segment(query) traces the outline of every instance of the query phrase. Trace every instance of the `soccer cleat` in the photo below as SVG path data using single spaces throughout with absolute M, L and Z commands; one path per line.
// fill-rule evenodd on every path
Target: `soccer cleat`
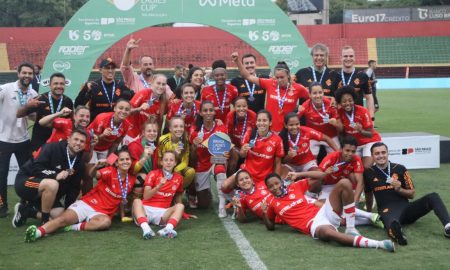
M 15 228 L 25 225 L 27 218 L 26 213 L 25 215 L 26 206 L 19 202 L 19 203 L 16 204 L 14 208 L 14 215 L 12 221 L 12 226 Z
M 403 232 L 402 228 L 399 222 L 394 220 L 390 225 L 389 231 L 388 234 L 400 245 L 407 245 L 407 239 Z
M 372 225 L 379 228 L 384 229 L 384 225 L 382 221 L 381 220 L 381 216 L 379 214 L 375 213 L 374 213 L 371 218 Z
M 357 229 L 353 227 L 349 227 L 351 228 L 346 228 L 345 233 L 346 234 L 354 236 L 358 236 L 361 235 Z
M 143 238 L 144 240 L 148 240 L 154 237 L 155 237 L 156 234 L 155 234 L 153 230 L 151 230 L 143 234 Z
M 218 217 L 221 218 L 225 218 L 227 217 L 227 213 L 225 208 L 219 208 L 218 213 Z
M 450 238 L 450 223 L 448 223 L 444 228 L 444 236 L 448 238 Z
M 72 227 L 72 225 L 67 225 L 69 226 L 66 226 L 62 229 L 66 232 L 68 232 L 73 230 Z
M 395 244 L 390 240 L 389 239 L 380 241 L 381 242 L 381 246 L 378 247 L 380 248 L 390 252 L 395 252 Z
M 36 234 L 37 228 L 35 225 L 31 225 L 26 229 L 25 242 L 29 243 L 33 242 L 37 240 Z
M 162 236 L 164 238 L 175 238 L 177 236 L 177 232 L 175 230 L 166 228 L 164 228 L 158 231 L 158 235 Z

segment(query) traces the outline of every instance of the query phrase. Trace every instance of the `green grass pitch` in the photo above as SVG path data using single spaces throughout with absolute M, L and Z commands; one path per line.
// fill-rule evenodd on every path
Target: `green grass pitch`
M 165 239 L 157 238 L 147 241 L 141 240 L 141 229 L 131 224 L 123 224 L 115 220 L 110 230 L 102 232 L 82 232 L 56 233 L 32 244 L 27 244 L 23 241 L 25 226 L 14 230 L 11 225 L 12 209 L 17 200 L 14 189 L 9 187 L 10 214 L 8 218 L 0 220 L 0 269 L 187 269 L 245 269 L 249 268 L 233 241 L 228 235 L 222 223 L 212 209 L 204 211 L 186 211 L 199 215 L 199 220 L 183 220 L 178 227 L 178 239 Z M 404 228 L 410 243 L 405 247 L 397 247 L 397 252 L 393 254 L 378 250 L 341 247 L 334 243 L 323 243 L 301 234 L 286 226 L 277 226 L 275 231 L 269 233 L 258 219 L 253 219 L 248 223 L 238 225 L 241 230 L 268 269 L 450 269 L 450 240 L 443 237 L 443 229 L 435 214 L 431 213 L 415 223 Z M 450 137 L 449 113 L 450 89 L 442 90 L 379 91 L 378 95 L 382 109 L 376 114 L 378 130 L 382 132 L 424 131 Z M 416 198 L 433 191 L 439 192 L 445 204 L 450 208 L 450 164 L 441 164 L 441 169 L 419 170 L 411 171 L 416 189 Z M 368 237 L 378 239 L 386 238 L 385 231 L 371 227 L 359 227 L 361 232 Z

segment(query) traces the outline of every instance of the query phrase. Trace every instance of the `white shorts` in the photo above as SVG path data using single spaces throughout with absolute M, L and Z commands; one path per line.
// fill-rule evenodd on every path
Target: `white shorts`
M 296 172 L 305 172 L 310 170 L 311 168 L 318 167 L 316 160 L 312 160 L 302 165 L 285 164 L 283 164 L 291 170 L 291 171 Z
M 341 217 L 333 211 L 332 207 L 328 199 L 327 199 L 325 203 L 321 208 L 314 218 L 311 227 L 310 232 L 312 236 L 314 239 L 318 239 L 315 235 L 315 231 L 316 231 L 318 227 L 325 225 L 330 225 L 334 227 L 336 231 L 337 231 L 340 225 L 341 219 Z
M 213 167 L 212 167 L 207 171 L 203 172 L 199 172 L 195 173 L 195 185 L 196 191 L 200 191 L 211 188 L 211 182 L 210 184 L 211 178 L 210 180 L 213 171 Z
M 161 220 L 164 214 L 167 210 L 166 208 L 162 208 L 149 206 L 143 205 L 146 216 L 149 223 L 157 225 L 160 225 Z
M 310 149 L 313 155 L 316 156 L 319 154 L 320 147 L 321 145 L 325 146 L 325 147 L 327 154 L 328 154 L 335 151 L 326 143 L 328 142 L 322 141 L 310 140 Z M 340 148 L 339 138 L 336 136 L 332 138 L 331 138 L 338 147 Z
M 371 155 L 371 150 L 370 150 L 373 144 L 377 143 L 375 142 L 371 142 L 366 144 L 358 146 L 356 152 L 360 157 L 370 157 Z
M 329 196 L 331 192 L 335 186 L 335 184 L 331 184 L 333 185 L 322 185 L 322 188 L 318 198 L 318 200 L 323 200 L 328 199 Z
M 91 161 L 90 159 L 89 164 L 94 164 L 99 160 L 106 159 L 108 155 L 108 151 L 110 150 L 99 151 L 95 151 L 95 149 L 92 154 Z
M 83 222 L 84 221 L 88 221 L 94 217 L 94 216 L 101 215 L 107 216 L 109 219 L 109 216 L 103 213 L 95 211 L 93 208 L 83 201 L 82 200 L 77 200 L 67 208 L 73 211 L 77 214 L 79 223 Z

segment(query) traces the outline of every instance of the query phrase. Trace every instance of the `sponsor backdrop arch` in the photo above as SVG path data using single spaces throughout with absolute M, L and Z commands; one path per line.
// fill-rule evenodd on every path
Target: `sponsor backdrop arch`
M 120 0 L 91 0 L 84 5 L 71 19 L 63 29 L 51 48 L 45 60 L 43 77 L 48 78 L 54 72 L 63 72 L 66 76 L 70 85 L 66 90 L 66 94 L 71 97 L 75 97 L 81 84 L 88 79 L 91 69 L 98 57 L 115 43 L 127 35 L 147 27 L 167 23 L 177 22 L 196 23 L 211 26 L 233 34 L 250 45 L 265 57 L 270 66 L 274 66 L 277 61 L 285 60 L 293 71 L 311 64 L 308 48 L 303 38 L 295 26 L 278 6 L 270 0 Z

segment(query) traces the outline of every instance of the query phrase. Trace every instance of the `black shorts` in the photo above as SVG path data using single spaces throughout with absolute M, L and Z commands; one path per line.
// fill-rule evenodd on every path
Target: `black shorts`
M 43 178 L 29 176 L 23 173 L 19 170 L 19 171 L 16 176 L 15 183 L 15 189 L 17 194 L 20 198 L 30 202 L 35 200 L 39 198 L 39 185 Z

